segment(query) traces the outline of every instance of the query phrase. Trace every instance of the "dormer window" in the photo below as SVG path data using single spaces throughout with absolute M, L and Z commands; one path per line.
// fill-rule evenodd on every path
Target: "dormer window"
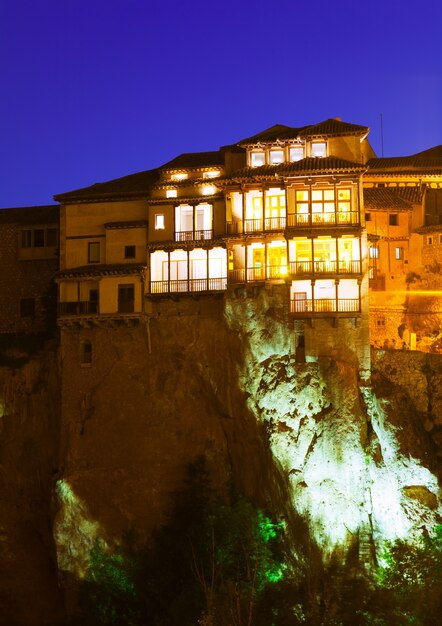
M 281 149 L 273 149 L 275 150 L 270 150 L 270 155 L 269 160 L 270 158 L 270 164 L 278 164 L 283 163 L 284 159 L 284 151 Z
M 177 196 L 177 190 L 175 189 L 167 189 L 166 192 L 166 197 L 169 198 L 176 198 Z
M 251 166 L 253 167 L 257 167 L 261 166 L 265 164 L 265 153 L 262 151 L 258 152 L 252 152 L 251 155 Z
M 171 180 L 176 181 L 180 181 L 184 180 L 188 178 L 188 174 L 186 173 L 177 173 L 171 175 Z
M 311 147 L 311 156 L 314 157 L 327 157 L 326 142 L 312 142 Z
M 220 173 L 218 170 L 213 170 L 209 171 L 203 172 L 203 178 L 208 179 L 219 177 Z
M 303 146 L 293 146 L 295 147 L 290 147 L 289 152 L 289 160 L 292 162 L 298 161 L 303 159 L 304 157 L 304 150 Z

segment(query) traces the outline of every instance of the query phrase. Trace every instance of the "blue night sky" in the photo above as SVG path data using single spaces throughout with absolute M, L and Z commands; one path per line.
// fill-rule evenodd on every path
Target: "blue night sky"
M 371 126 L 370 142 L 381 157 L 380 112 L 384 127 L 384 157 L 411 154 L 442 143 L 442 54 L 441 39 L 442 3 L 438 0 L 375 0 L 371 2 L 311 0 L 225 0 L 219 3 L 197 0 L 152 2 L 148 0 L 0 0 L 1 125 L 1 164 L 0 208 L 52 203 L 52 195 L 161 165 L 182 152 L 218 149 L 277 123 L 300 126 L 339 116 L 345 121 Z

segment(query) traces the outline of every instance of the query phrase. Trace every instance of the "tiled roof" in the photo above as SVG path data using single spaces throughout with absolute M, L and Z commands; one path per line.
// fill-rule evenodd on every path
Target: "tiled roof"
M 375 187 L 373 188 L 366 188 L 363 190 L 364 198 L 364 205 L 366 209 L 386 209 L 405 210 L 409 210 L 412 208 L 412 204 L 400 196 L 396 189 Z
M 323 136 L 324 135 L 331 136 L 354 135 L 363 135 L 369 132 L 369 128 L 366 126 L 347 123 L 335 118 L 331 118 L 322 122 L 300 129 L 300 136 L 305 137 Z
M 438 145 L 428 149 L 415 154 L 415 155 L 412 156 L 421 157 L 442 157 L 442 145 Z
M 367 175 L 377 174 L 386 175 L 384 174 L 394 173 L 398 175 L 438 174 L 442 174 L 442 157 L 436 156 L 415 156 L 398 157 L 376 158 L 369 159 L 367 163 L 368 169 Z
M 369 127 L 347 123 L 335 118 L 331 118 L 317 124 L 296 128 L 280 124 L 275 125 L 257 134 L 237 142 L 240 145 L 246 145 L 250 144 L 272 142 L 280 140 L 294 139 L 298 137 L 308 138 L 312 137 L 321 136 L 358 135 L 362 135 L 369 132 Z
M 287 162 L 276 165 L 265 165 L 258 167 L 246 167 L 232 173 L 229 177 L 225 177 L 222 181 L 241 180 L 246 179 L 250 180 L 257 179 L 270 179 L 311 174 L 323 174 L 341 172 L 364 172 L 366 168 L 359 163 L 352 162 L 330 156 L 325 158 L 315 157 L 310 157 L 294 162 Z
M 47 223 L 59 223 L 59 205 L 43 205 L 41 206 L 37 206 L 14 208 L 8 208 L 0 209 L 0 223 L 40 224 Z
M 416 228 L 414 232 L 416 232 L 420 234 L 423 234 L 435 232 L 442 232 L 442 224 L 437 224 L 439 225 L 430 225 L 417 228 Z
M 224 153 L 221 151 L 213 151 L 211 152 L 206 152 L 184 153 L 170 161 L 160 167 L 161 170 L 175 170 L 191 168 L 200 168 L 216 166 L 224 166 Z
M 149 188 L 152 183 L 159 179 L 159 175 L 158 170 L 153 169 L 115 179 L 102 183 L 97 183 L 91 186 L 68 192 L 54 196 L 54 199 L 63 203 L 90 200 L 97 201 L 100 199 L 107 200 L 116 199 L 129 196 L 136 196 L 147 197 L 149 194 Z
M 140 220 L 136 221 L 131 221 L 109 222 L 104 224 L 105 229 L 125 229 L 142 228 L 146 228 L 148 225 L 148 221 L 144 220 Z
M 125 275 L 138 274 L 146 269 L 146 265 L 137 263 L 138 264 L 98 264 L 82 266 L 58 271 L 55 276 L 58 278 L 70 278 L 91 276 L 112 275 Z

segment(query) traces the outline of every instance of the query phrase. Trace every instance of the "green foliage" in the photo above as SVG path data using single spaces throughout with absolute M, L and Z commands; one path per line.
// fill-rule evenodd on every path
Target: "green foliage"
M 137 624 L 139 615 L 135 582 L 135 575 L 137 567 L 137 563 L 128 553 L 121 550 L 109 553 L 102 542 L 97 541 L 90 554 L 90 563 L 89 570 L 83 585 L 82 599 L 85 613 L 93 618 L 93 623 L 99 624 L 126 625 Z
M 200 460 L 190 467 L 184 487 L 174 494 L 170 522 L 155 534 L 152 545 L 134 549 L 134 541 L 124 541 L 120 549 L 110 553 L 102 543 L 97 543 L 91 552 L 89 572 L 82 584 L 83 609 L 78 623 L 89 624 L 141 626 L 147 624 L 158 626 L 195 626 L 200 623 L 209 626 L 240 626 L 282 624 L 295 625 L 300 622 L 294 618 L 290 602 L 287 560 L 283 548 L 284 525 L 275 522 L 241 495 L 233 494 L 221 501 L 212 492 L 204 464 Z M 280 595 L 271 592 L 278 589 L 282 590 Z
M 395 619 L 394 624 L 413 624 L 421 626 L 431 626 L 439 622 L 442 611 L 442 600 L 440 592 L 442 587 L 442 525 L 437 525 L 432 534 L 424 533 L 420 539 L 411 544 L 404 541 L 398 541 L 388 546 L 382 557 L 382 565 L 377 572 L 377 581 L 380 589 L 389 594 L 391 603 L 395 606 Z

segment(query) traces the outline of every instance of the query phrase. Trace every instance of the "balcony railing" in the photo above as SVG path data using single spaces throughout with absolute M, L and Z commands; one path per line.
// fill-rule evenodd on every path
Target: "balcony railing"
M 318 273 L 322 274 L 326 273 L 337 274 L 357 274 L 361 273 L 361 261 L 357 260 L 347 261 L 349 260 L 331 261 L 300 261 L 290 262 L 290 272 L 292 275 L 307 274 L 313 274 Z
M 213 229 L 207 230 L 176 231 L 175 236 L 175 240 L 183 242 L 188 241 L 192 241 L 209 240 L 213 238 Z
M 229 270 L 228 275 L 229 283 L 233 284 L 237 283 L 256 282 L 264 281 L 269 279 L 286 278 L 287 274 L 287 266 L 281 266 L 271 266 L 256 268 L 239 269 Z
M 265 231 L 275 231 L 284 230 L 286 227 L 286 223 L 287 221 L 285 216 L 278 217 L 265 218 L 264 225 Z
M 341 299 L 332 298 L 328 299 L 291 299 L 290 304 L 290 312 L 296 314 L 313 313 L 343 313 L 360 312 L 360 302 L 359 298 L 353 299 Z
M 75 302 L 60 302 L 58 305 L 58 311 L 59 315 L 75 315 L 94 314 L 98 313 L 98 301 L 77 301 Z
M 243 221 L 226 222 L 226 230 L 227 234 L 237 234 L 273 231 L 282 231 L 286 228 L 287 220 L 285 216 L 273 217 L 262 219 L 247 219 Z
M 358 211 L 345 211 L 347 212 L 333 213 L 305 213 L 289 214 L 287 224 L 289 228 L 298 227 L 319 227 L 325 225 L 335 226 L 336 225 L 342 226 L 347 225 L 360 225 L 360 215 Z
M 227 277 L 221 278 L 185 279 L 176 280 L 154 281 L 150 281 L 150 293 L 153 294 L 176 293 L 197 292 L 222 291 L 227 289 Z

